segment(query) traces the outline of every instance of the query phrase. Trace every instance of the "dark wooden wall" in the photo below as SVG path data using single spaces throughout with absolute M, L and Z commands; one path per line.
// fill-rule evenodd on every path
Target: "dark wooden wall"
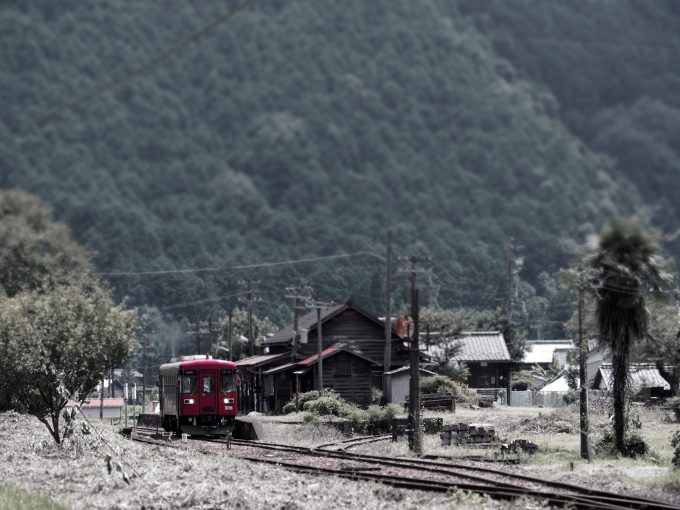
M 323 361 L 324 387 L 335 390 L 347 401 L 356 403 L 362 405 L 370 405 L 372 384 L 371 383 L 371 369 L 373 365 L 367 361 L 347 353 L 342 352 Z M 351 374 L 347 375 L 337 375 L 338 364 L 342 364 L 346 367 L 348 363 L 351 368 Z
M 323 349 L 327 348 L 339 342 L 367 357 L 379 363 L 384 363 L 384 328 L 357 311 L 352 309 L 348 309 L 322 325 L 323 343 Z M 316 328 L 310 328 L 308 343 L 301 345 L 300 354 L 306 356 L 317 354 L 317 343 Z M 403 366 L 404 363 L 408 363 L 408 353 L 399 353 L 400 342 L 397 338 L 392 340 L 392 366 Z

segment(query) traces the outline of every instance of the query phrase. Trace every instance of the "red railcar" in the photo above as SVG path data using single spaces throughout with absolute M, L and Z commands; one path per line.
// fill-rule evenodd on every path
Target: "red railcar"
M 212 359 L 207 355 L 205 359 L 194 359 L 165 364 L 159 368 L 159 387 L 160 411 L 163 428 L 167 431 L 192 435 L 225 435 L 232 432 L 235 425 L 235 418 L 238 412 L 237 388 L 238 382 L 235 362 Z

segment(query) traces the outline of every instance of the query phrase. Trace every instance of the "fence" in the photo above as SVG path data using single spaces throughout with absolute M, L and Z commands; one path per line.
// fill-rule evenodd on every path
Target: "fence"
M 565 407 L 567 404 L 564 397 L 570 393 L 566 391 L 540 392 L 537 390 L 529 390 L 525 391 L 511 391 L 511 407 L 541 407 L 552 408 Z M 481 396 L 491 399 L 501 405 L 507 405 L 506 391 L 505 388 L 472 388 Z M 609 393 L 605 390 L 596 390 L 588 389 L 589 400 L 599 397 L 607 397 Z
M 547 407 L 552 408 L 565 407 L 567 404 L 564 397 L 570 393 L 565 391 L 541 392 L 534 390 L 526 391 L 511 391 L 511 407 Z M 607 392 L 602 390 L 593 390 L 589 389 L 588 394 L 589 400 L 596 397 L 602 397 L 606 396 Z

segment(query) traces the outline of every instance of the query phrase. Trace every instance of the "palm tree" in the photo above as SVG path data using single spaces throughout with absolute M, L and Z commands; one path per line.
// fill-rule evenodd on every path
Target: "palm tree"
M 631 343 L 645 337 L 647 332 L 647 312 L 644 297 L 651 292 L 658 292 L 668 277 L 662 268 L 662 260 L 659 255 L 658 236 L 635 221 L 613 220 L 603 228 L 597 249 L 589 256 L 589 263 L 597 272 L 596 292 L 597 304 L 597 319 L 601 341 L 608 345 L 612 354 L 615 448 L 624 454 L 624 446 L 627 380 Z

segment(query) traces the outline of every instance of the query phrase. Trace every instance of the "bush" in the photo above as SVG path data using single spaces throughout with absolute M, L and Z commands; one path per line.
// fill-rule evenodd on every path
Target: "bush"
M 346 404 L 344 400 L 330 396 L 323 396 L 323 397 L 305 402 L 302 408 L 305 412 L 310 412 L 318 416 L 324 416 L 329 415 L 340 416 L 340 412 L 342 408 Z
M 616 455 L 620 453 L 624 456 L 634 458 L 646 455 L 649 451 L 649 447 L 642 436 L 637 433 L 627 433 L 624 439 L 624 448 L 623 452 L 619 452 L 615 449 L 615 435 L 613 429 L 608 428 L 604 430 L 602 437 L 596 442 L 596 449 L 598 453 L 608 455 Z
M 672 409 L 675 415 L 676 419 L 680 421 L 680 397 L 673 397 L 667 401 L 667 405 Z
M 383 396 L 383 391 L 378 388 L 374 387 L 372 387 L 371 392 L 371 403 L 379 405 L 381 403 Z
M 335 398 L 340 398 L 338 394 L 332 390 L 328 389 L 324 389 L 322 393 L 317 390 L 313 390 L 299 394 L 298 398 L 298 402 L 300 409 L 304 409 L 304 404 L 310 401 L 317 400 L 321 395 L 325 396 L 329 396 Z M 292 400 L 287 403 L 283 406 L 282 411 L 285 414 L 289 414 L 296 411 L 296 401 L 294 397 Z
M 452 380 L 445 376 L 438 375 L 436 376 L 423 378 L 420 383 L 421 393 L 426 394 L 445 393 L 452 394 L 458 402 L 475 400 L 478 396 L 476 392 L 472 391 L 465 385 Z
M 674 470 L 680 468 L 680 431 L 676 431 L 673 435 L 671 439 L 671 446 L 673 447 L 674 451 L 672 459 L 672 465 L 674 466 Z

